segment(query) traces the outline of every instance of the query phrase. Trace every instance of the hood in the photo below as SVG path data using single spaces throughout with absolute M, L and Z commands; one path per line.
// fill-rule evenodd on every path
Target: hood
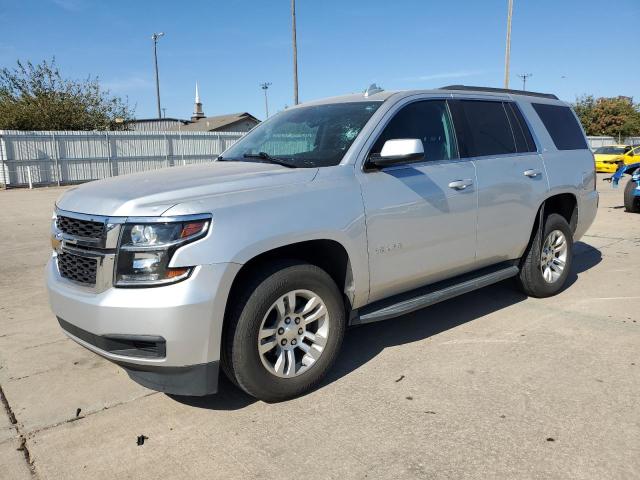
M 318 169 L 310 168 L 291 169 L 273 164 L 254 162 L 213 162 L 209 164 L 169 168 L 121 176 L 87 183 L 73 188 L 64 193 L 55 204 L 61 209 L 81 213 L 110 216 L 158 216 L 173 206 L 197 197 L 210 196 L 232 192 L 250 191 L 312 181 Z

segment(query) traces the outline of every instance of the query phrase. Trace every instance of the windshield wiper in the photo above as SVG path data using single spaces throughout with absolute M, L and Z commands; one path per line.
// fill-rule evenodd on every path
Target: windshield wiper
M 272 156 L 265 152 L 259 152 L 255 154 L 250 153 L 246 153 L 242 156 L 245 158 L 257 158 L 262 160 L 289 168 L 297 168 L 294 164 L 289 163 L 282 159 Z

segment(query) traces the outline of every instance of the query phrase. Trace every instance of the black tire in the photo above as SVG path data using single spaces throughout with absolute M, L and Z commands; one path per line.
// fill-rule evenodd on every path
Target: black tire
M 332 278 L 323 270 L 313 265 L 295 260 L 278 262 L 259 269 L 249 280 L 235 299 L 225 323 L 223 342 L 222 367 L 227 376 L 233 379 L 234 383 L 251 396 L 269 402 L 283 401 L 303 394 L 313 389 L 321 381 L 333 364 L 340 350 L 346 326 L 346 317 L 342 295 Z M 292 290 L 310 290 L 322 299 L 327 308 L 329 325 L 329 333 L 322 353 L 314 364 L 298 376 L 283 378 L 272 373 L 263 365 L 258 348 L 258 335 L 263 318 L 278 299 Z
M 640 197 L 634 196 L 633 192 L 638 186 L 637 181 L 629 180 L 625 186 L 624 195 L 624 204 L 626 212 L 636 213 L 640 213 Z
M 522 258 L 520 266 L 520 270 L 517 281 L 519 287 L 526 295 L 538 298 L 543 298 L 555 295 L 561 291 L 565 284 L 571 269 L 573 256 L 573 238 L 571 229 L 565 218 L 560 215 L 553 213 L 546 218 L 542 232 L 538 228 L 533 239 Z M 552 232 L 559 230 L 565 236 L 567 248 L 565 266 L 560 276 L 554 282 L 549 282 L 544 279 L 541 267 L 542 245 Z

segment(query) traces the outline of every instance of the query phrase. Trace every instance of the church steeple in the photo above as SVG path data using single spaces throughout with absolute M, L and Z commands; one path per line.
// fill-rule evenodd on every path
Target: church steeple
M 195 94 L 194 111 L 191 120 L 195 122 L 196 121 L 202 118 L 205 118 L 205 115 L 203 111 L 202 105 L 199 94 L 198 83 L 196 82 L 195 90 Z

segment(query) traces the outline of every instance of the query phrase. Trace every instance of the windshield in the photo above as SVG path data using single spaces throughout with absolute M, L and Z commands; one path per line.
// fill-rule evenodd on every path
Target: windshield
M 258 126 L 224 153 L 221 161 L 266 161 L 279 160 L 291 166 L 311 168 L 337 165 L 369 119 L 382 102 L 350 102 L 303 107 L 283 111 Z
M 618 155 L 622 155 L 625 151 L 625 147 L 624 147 L 603 146 L 605 147 L 600 147 L 593 153 L 597 154 Z

